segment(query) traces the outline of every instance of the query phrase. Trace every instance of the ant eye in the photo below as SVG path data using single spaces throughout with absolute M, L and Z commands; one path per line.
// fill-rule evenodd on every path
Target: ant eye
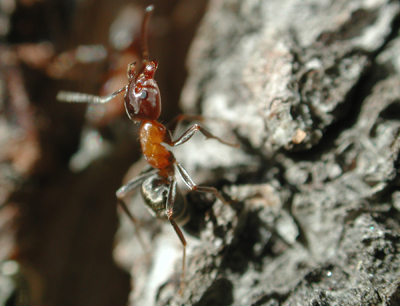
M 142 90 L 138 95 L 137 97 L 141 99 L 147 99 L 148 95 L 148 92 L 144 90 Z
M 135 98 L 144 100 L 148 98 L 148 92 L 145 90 L 141 90 L 140 92 L 136 93 L 134 93 Z

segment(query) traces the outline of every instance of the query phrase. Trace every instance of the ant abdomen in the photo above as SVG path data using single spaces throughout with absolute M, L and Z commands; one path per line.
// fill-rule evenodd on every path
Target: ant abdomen
M 167 217 L 165 213 L 166 209 L 166 203 L 168 203 L 168 198 L 170 190 L 170 185 L 169 181 L 164 178 L 160 177 L 157 173 L 148 178 L 144 181 L 141 187 L 141 191 L 143 199 L 146 205 L 150 212 L 154 217 L 161 218 L 165 218 Z M 176 196 L 173 213 L 172 217 L 176 220 L 179 225 L 185 225 L 189 221 L 190 215 L 187 206 L 186 198 L 180 193 L 178 188 L 175 189 Z

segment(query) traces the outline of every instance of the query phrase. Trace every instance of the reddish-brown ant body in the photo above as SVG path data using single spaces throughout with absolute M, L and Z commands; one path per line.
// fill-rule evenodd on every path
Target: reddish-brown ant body
M 129 64 L 127 69 L 128 85 L 107 96 L 99 96 L 70 92 L 60 92 L 57 96 L 58 100 L 68 102 L 106 103 L 125 90 L 124 103 L 128 117 L 135 122 L 141 122 L 139 135 L 143 156 L 151 167 L 119 189 L 116 193 L 119 202 L 131 220 L 137 225 L 136 221 L 128 209 L 123 200 L 126 195 L 140 187 L 144 201 L 155 217 L 167 217 L 180 239 L 183 246 L 183 252 L 181 282 L 181 287 L 184 282 L 186 253 L 186 241 L 182 232 L 176 221 L 182 221 L 188 218 L 185 198 L 178 192 L 175 174 L 175 166 L 186 185 L 190 190 L 207 193 L 212 193 L 223 202 L 225 202 L 223 197 L 215 188 L 196 185 L 187 172 L 175 158 L 172 152 L 167 149 L 162 143 L 172 146 L 177 146 L 186 142 L 194 135 L 196 131 L 200 131 L 207 139 L 212 138 L 224 144 L 231 145 L 213 135 L 201 126 L 195 124 L 185 131 L 177 140 L 173 141 L 171 131 L 157 121 L 161 112 L 161 99 L 159 89 L 154 77 L 158 64 L 156 60 L 149 61 L 147 45 L 147 24 L 155 6 L 147 6 L 142 26 L 142 36 L 143 66 L 138 74 L 135 69 L 135 63 Z M 184 119 L 193 117 L 181 115 L 176 119 L 175 123 Z

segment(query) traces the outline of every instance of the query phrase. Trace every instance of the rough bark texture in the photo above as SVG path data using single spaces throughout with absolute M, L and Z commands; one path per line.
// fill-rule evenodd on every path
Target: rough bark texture
M 231 205 L 224 205 L 217 201 L 209 211 L 199 205 L 207 201 L 194 193 L 189 196 L 190 205 L 206 212 L 199 227 L 198 239 L 189 239 L 186 286 L 182 296 L 177 295 L 181 260 L 181 247 L 168 223 L 160 225 L 159 232 L 145 232 L 152 243 L 148 261 L 134 259 L 132 271 L 134 288 L 130 297 L 131 305 L 396 305 L 400 302 L 400 287 L 398 159 L 400 144 L 400 108 L 399 3 L 395 1 L 309 1 L 297 0 L 263 1 L 212 0 L 191 48 L 188 60 L 189 75 L 180 101 L 185 112 L 198 113 L 214 118 L 209 124 L 216 133 L 232 140 L 231 129 L 242 146 L 237 150 L 218 145 L 212 140 L 205 142 L 201 137 L 186 144 L 176 155 L 193 176 L 195 183 L 220 186 L 231 199 Z M 128 267 L 135 252 L 125 252 L 133 242 L 122 240 L 116 251 L 117 257 Z M 122 229 L 119 237 L 126 237 L 126 230 Z M 172 247 L 171 239 L 175 239 L 175 253 Z
M 106 78 L 110 61 L 75 66 L 66 76 L 54 75 L 58 53 L 81 44 L 100 43 L 107 45 L 108 31 L 120 12 L 128 9 L 126 1 L 79 1 L 76 7 L 67 6 L 68 2 L 22 1 L 15 7 L 6 6 L 13 1 L 2 1 L 2 19 L 9 22 L 10 28 L 0 27 L 2 42 L 0 53 L 0 305 L 124 305 L 128 299 L 130 305 L 400 305 L 399 219 L 400 215 L 399 169 L 400 129 L 400 3 L 388 0 L 280 0 L 210 0 L 186 62 L 189 72 L 181 97 L 181 106 L 185 113 L 205 115 L 204 125 L 221 138 L 240 143 L 240 148 L 228 147 L 198 135 L 173 152 L 197 184 L 217 187 L 230 202 L 226 206 L 210 195 L 188 192 L 184 184 L 179 187 L 188 200 L 192 218 L 184 227 L 188 244 L 185 289 L 178 295 L 182 260 L 182 247 L 169 222 L 152 218 L 143 204 L 140 193 L 126 200 L 138 221 L 145 245 L 141 246 L 127 217 L 122 214 L 116 239 L 115 193 L 126 171 L 125 181 L 141 172 L 145 164 L 141 161 L 129 167 L 139 155 L 134 125 L 125 118 L 117 116 L 105 127 L 98 128 L 103 141 L 98 145 L 96 158 L 79 148 L 88 164 L 74 171 L 67 167 L 72 155 L 77 151 L 81 129 L 89 124 L 82 106 L 57 103 L 54 98 L 59 89 L 96 93 Z M 150 53 L 161 65 L 156 77 L 162 92 L 165 122 L 173 115 L 184 76 L 183 61 L 190 38 L 203 12 L 205 0 L 156 1 L 156 13 L 152 20 Z

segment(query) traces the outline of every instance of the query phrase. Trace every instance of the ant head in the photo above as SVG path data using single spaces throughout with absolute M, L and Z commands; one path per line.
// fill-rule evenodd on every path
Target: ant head
M 154 78 L 155 73 L 158 65 L 156 60 L 147 62 L 139 75 L 136 74 L 135 69 L 135 63 L 129 64 L 128 67 L 128 77 L 129 81 L 124 98 L 126 111 L 130 119 L 134 121 L 151 120 L 155 120 L 160 116 L 161 110 L 161 100 L 159 88 Z

